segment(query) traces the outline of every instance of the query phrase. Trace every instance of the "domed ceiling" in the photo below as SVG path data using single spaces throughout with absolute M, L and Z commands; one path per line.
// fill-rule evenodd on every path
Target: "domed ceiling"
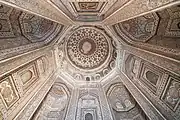
M 92 69 L 97 68 L 103 64 L 107 59 L 110 51 L 110 46 L 108 41 L 106 37 L 103 33 L 98 30 L 86 27 L 87 28 L 82 28 L 74 32 L 69 38 L 67 42 L 67 54 L 69 59 L 72 63 L 74 65 L 79 68 L 87 70 L 91 70 Z
M 90 26 L 84 26 L 71 30 L 71 33 L 64 38 L 64 40 L 65 40 L 63 44 L 64 48 L 63 48 L 66 54 L 65 56 L 65 60 L 67 63 L 66 72 L 67 72 L 76 79 L 81 80 L 86 80 L 86 79 L 94 81 L 99 80 L 107 74 L 115 67 L 116 53 L 115 42 L 113 42 L 111 38 L 103 28 Z

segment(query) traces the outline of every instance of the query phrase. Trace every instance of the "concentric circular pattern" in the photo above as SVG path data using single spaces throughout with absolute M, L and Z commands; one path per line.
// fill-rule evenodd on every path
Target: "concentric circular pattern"
M 67 54 L 71 62 L 78 67 L 84 69 L 93 69 L 98 67 L 103 64 L 106 60 L 108 56 L 109 52 L 109 46 L 108 42 L 106 38 L 102 33 L 97 30 L 90 28 L 83 28 L 74 32 L 70 37 L 67 42 Z

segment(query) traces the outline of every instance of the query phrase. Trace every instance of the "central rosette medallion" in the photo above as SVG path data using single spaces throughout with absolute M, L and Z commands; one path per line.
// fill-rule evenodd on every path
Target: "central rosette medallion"
M 69 59 L 73 64 L 74 65 L 79 68 L 89 70 L 96 68 L 102 65 L 107 60 L 109 53 L 109 44 L 105 35 L 98 30 L 94 29 L 90 27 L 87 27 L 79 29 L 72 33 L 67 42 L 67 54 Z

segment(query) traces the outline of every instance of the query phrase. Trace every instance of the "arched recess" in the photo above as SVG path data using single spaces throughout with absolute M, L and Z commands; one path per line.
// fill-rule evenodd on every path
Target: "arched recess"
M 54 84 L 46 96 L 45 99 L 44 99 L 36 112 L 33 117 L 34 120 L 51 119 L 53 119 L 64 120 L 66 111 L 68 106 L 70 97 L 70 93 L 67 87 L 63 84 L 56 82 L 58 83 L 54 83 Z
M 180 108 L 178 100 L 179 100 L 179 96 L 178 94 L 180 86 L 178 85 L 180 84 L 179 79 L 179 74 L 174 74 L 173 71 L 169 70 L 171 62 L 165 62 L 164 63 L 165 59 L 161 59 L 155 64 L 157 58 L 153 58 L 153 63 L 148 60 L 141 58 L 136 55 L 131 54 L 131 53 L 126 51 L 124 57 L 125 55 L 124 62 L 123 71 L 122 71 L 128 78 L 136 87 L 136 88 L 140 90 L 142 94 L 146 97 L 146 99 L 150 100 L 154 106 L 158 109 L 160 113 L 168 119 L 179 119 L 179 114 Z M 169 68 L 167 69 L 164 68 L 159 66 L 160 63 L 161 65 L 161 61 L 164 65 L 167 64 Z
M 93 120 L 93 115 L 90 113 L 86 113 L 85 116 L 85 120 Z
M 79 96 L 77 109 L 76 120 L 102 120 L 102 118 L 99 98 L 96 94 L 90 93 L 87 93 L 83 94 Z
M 145 114 L 138 104 L 137 103 L 133 97 L 123 84 L 124 83 L 120 82 L 118 83 L 112 84 L 107 91 L 106 95 L 111 108 L 112 112 L 114 116 L 115 120 L 120 120 L 118 119 L 125 120 L 129 119 L 134 120 L 148 120 L 147 116 Z

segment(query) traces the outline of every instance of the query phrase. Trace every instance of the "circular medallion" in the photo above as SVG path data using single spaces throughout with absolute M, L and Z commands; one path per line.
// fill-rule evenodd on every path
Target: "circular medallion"
M 76 66 L 83 69 L 93 69 L 98 67 L 104 63 L 108 57 L 109 53 L 109 44 L 104 34 L 102 33 L 98 30 L 90 28 L 81 28 L 74 32 L 69 38 L 67 42 L 67 54 L 70 61 Z

